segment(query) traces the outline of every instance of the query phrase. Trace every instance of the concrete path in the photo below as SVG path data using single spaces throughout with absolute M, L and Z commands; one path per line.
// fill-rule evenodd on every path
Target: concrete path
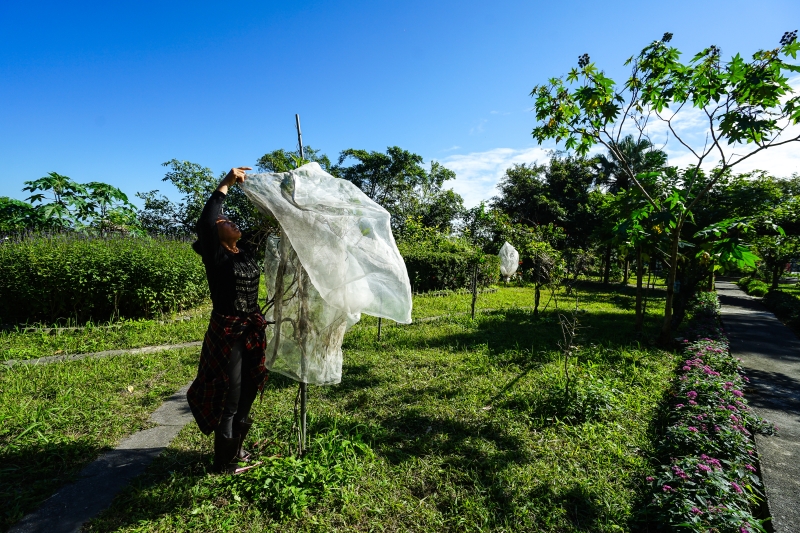
M 150 346 L 139 348 L 122 349 L 80 354 L 68 354 L 53 356 L 22 360 L 9 360 L 2 363 L 10 368 L 16 365 L 38 365 L 47 364 L 64 361 L 71 361 L 89 358 L 101 358 L 122 355 L 129 355 L 153 353 L 168 350 L 187 348 L 201 346 L 203 341 L 194 341 L 186 343 L 167 345 Z
M 117 448 L 107 453 L 83 469 L 75 483 L 65 486 L 42 504 L 38 510 L 26 516 L 10 529 L 9 533 L 71 533 L 80 531 L 83 524 L 109 506 L 116 494 L 145 469 L 170 443 L 184 426 L 193 419 L 186 400 L 187 384 L 162 404 L 148 419 L 157 426 L 136 433 L 123 440 Z
M 717 281 L 716 286 L 722 305 L 722 318 L 731 343 L 731 354 L 742 359 L 745 371 L 751 381 L 752 390 L 746 391 L 748 401 L 759 415 L 775 423 L 780 428 L 777 436 L 755 436 L 772 524 L 776 533 L 800 532 L 800 339 L 765 308 L 758 298 L 750 297 L 731 282 Z

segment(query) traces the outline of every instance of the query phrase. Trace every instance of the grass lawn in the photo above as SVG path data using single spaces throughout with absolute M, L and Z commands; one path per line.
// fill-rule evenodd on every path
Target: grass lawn
M 110 327 L 99 325 L 91 325 L 77 330 L 26 332 L 20 330 L 0 331 L 0 362 L 12 359 L 23 360 L 62 354 L 74 354 L 166 344 L 173 344 L 198 340 L 202 339 L 208 325 L 210 313 L 210 304 L 178 316 L 189 316 L 189 320 L 171 321 L 167 320 L 160 324 L 158 320 L 130 320 L 121 322 Z
M 384 324 L 382 341 L 375 340 L 375 319 L 365 319 L 347 334 L 342 384 L 329 387 L 309 387 L 311 452 L 301 461 L 290 457 L 292 413 L 296 384 L 278 375 L 271 376 L 262 401 L 255 404 L 256 421 L 250 440 L 264 464 L 240 476 L 213 476 L 205 473 L 211 462 L 212 439 L 202 436 L 194 423 L 187 426 L 160 459 L 86 528 L 92 531 L 642 531 L 646 526 L 642 510 L 648 494 L 644 478 L 653 472 L 652 458 L 663 402 L 673 375 L 675 356 L 634 340 L 632 288 L 586 284 L 581 291 L 579 349 L 569 361 L 570 393 L 565 393 L 564 362 L 557 345 L 562 333 L 552 305 L 536 319 L 531 313 L 532 289 L 509 287 L 479 298 L 479 307 L 497 309 L 470 319 L 468 313 L 470 296 L 456 295 L 438 298 L 415 297 L 415 317 L 452 315 L 407 326 Z M 650 337 L 656 334 L 664 298 L 650 303 L 646 324 Z M 74 429 L 64 426 L 42 434 L 55 442 Z M 97 396 L 125 398 L 124 392 L 110 388 Z M 15 394 L 18 403 L 28 400 L 30 394 Z M 563 310 L 567 302 L 564 295 L 558 300 Z
M 0 529 L 5 530 L 49 496 L 60 486 L 73 478 L 83 466 L 114 446 L 124 437 L 147 426 L 147 419 L 163 400 L 189 381 L 195 375 L 199 349 L 186 349 L 155 354 L 69 362 L 40 366 L 19 365 L 9 370 L 0 370 L 0 503 Z

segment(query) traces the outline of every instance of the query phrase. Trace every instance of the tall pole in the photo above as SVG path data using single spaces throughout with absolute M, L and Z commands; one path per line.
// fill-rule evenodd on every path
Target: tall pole
M 307 423 L 307 383 L 301 380 L 307 379 L 305 375 L 303 375 L 299 384 L 300 394 L 300 422 L 299 455 L 304 456 L 306 449 Z M 295 115 L 300 156 L 304 160 L 304 154 L 299 114 Z
M 476 260 L 473 271 L 472 282 L 472 296 L 471 313 L 471 317 L 474 321 L 475 315 L 475 311 L 477 295 L 477 288 L 478 268 L 478 264 Z
M 301 129 L 299 114 L 295 115 L 296 120 L 296 124 L 298 140 L 300 155 L 301 159 L 304 159 L 304 154 Z

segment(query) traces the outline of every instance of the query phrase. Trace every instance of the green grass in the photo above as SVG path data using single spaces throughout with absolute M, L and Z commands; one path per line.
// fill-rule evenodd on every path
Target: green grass
M 252 442 L 259 442 L 264 465 L 238 478 L 207 475 L 213 444 L 192 423 L 183 430 L 164 455 L 87 528 L 91 531 L 638 531 L 644 528 L 641 514 L 648 492 L 644 477 L 654 471 L 651 461 L 662 402 L 672 376 L 674 356 L 634 340 L 632 289 L 616 286 L 611 292 L 589 283 L 581 299 L 579 350 L 569 362 L 572 395 L 565 395 L 564 363 L 557 346 L 562 334 L 552 307 L 538 318 L 520 307 L 531 305 L 531 289 L 510 288 L 479 298 L 481 306 L 500 310 L 479 314 L 474 321 L 462 314 L 406 326 L 386 325 L 382 342 L 375 341 L 374 319 L 365 320 L 346 335 L 343 383 L 330 387 L 310 387 L 310 433 L 316 440 L 309 457 L 295 464 L 288 459 L 294 382 L 272 375 L 262 401 L 256 403 Z M 435 316 L 445 310 L 469 312 L 469 297 L 453 296 L 428 300 L 414 298 L 418 315 Z M 662 301 L 651 301 L 646 323 L 650 335 L 657 331 Z M 309 481 L 306 477 L 328 471 L 335 464 L 337 474 Z M 359 444 L 358 453 L 332 445 L 345 442 Z M 268 459 L 278 452 L 285 457 Z
M 6 529 L 49 496 L 60 486 L 72 479 L 81 468 L 104 451 L 114 447 L 123 437 L 146 427 L 149 415 L 163 400 L 189 381 L 196 372 L 199 349 L 186 349 L 153 354 L 95 360 L 87 359 L 79 361 L 37 366 L 18 365 L 11 369 L 0 370 L 0 502 L 0 531 Z
M 19 330 L 0 332 L 0 361 L 29 359 L 64 354 L 75 354 L 109 350 L 178 343 L 201 340 L 207 328 L 211 307 L 207 305 L 178 316 L 192 316 L 190 320 L 160 323 L 155 320 L 133 320 L 120 322 L 110 327 L 88 325 L 82 329 L 62 331 L 50 331 L 26 332 Z

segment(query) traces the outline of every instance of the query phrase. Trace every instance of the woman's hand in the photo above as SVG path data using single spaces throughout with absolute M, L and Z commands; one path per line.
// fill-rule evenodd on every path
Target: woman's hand
M 220 183 L 217 190 L 227 195 L 228 188 L 238 183 L 243 183 L 246 178 L 246 171 L 253 169 L 250 167 L 239 167 L 235 168 L 232 168 L 222 181 Z

